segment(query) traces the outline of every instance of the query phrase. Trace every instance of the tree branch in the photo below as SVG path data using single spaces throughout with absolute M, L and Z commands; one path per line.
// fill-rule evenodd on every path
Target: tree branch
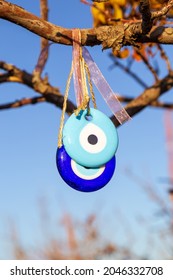
M 47 80 L 48 79 L 40 79 L 40 84 L 39 82 L 36 86 L 33 82 L 33 75 L 29 73 L 26 71 L 22 70 L 15 66 L 11 64 L 5 63 L 7 62 L 0 61 L 0 69 L 2 69 L 6 72 L 5 74 L 6 76 L 6 80 L 4 80 L 4 75 L 2 75 L 2 80 L 0 75 L 0 83 L 5 82 L 16 82 L 27 85 L 27 86 L 31 88 L 37 92 L 44 95 L 51 93 L 57 95 L 57 96 L 61 96 L 61 94 L 58 88 L 54 87 L 51 86 Z
M 155 101 L 157 101 L 158 98 L 166 92 L 172 87 L 173 87 L 173 72 L 171 72 L 164 78 L 145 90 L 143 93 L 136 98 L 134 99 L 125 106 L 125 108 L 130 116 L 133 116 L 138 113 L 144 109 L 150 104 Z M 119 124 L 113 115 L 111 118 L 113 122 L 116 126 L 119 126 Z
M 2 69 L 6 72 L 0 75 L 0 85 L 1 83 L 10 82 L 15 82 L 23 84 L 27 86 L 45 97 L 47 101 L 54 104 L 58 107 L 62 108 L 64 99 L 63 95 L 62 95 L 57 87 L 54 87 L 50 85 L 47 79 L 44 79 L 40 78 L 36 83 L 34 80 L 34 75 L 22 70 L 11 64 L 5 63 L 7 62 L 0 61 L 0 69 Z M 76 108 L 76 107 L 71 101 L 67 101 L 67 113 L 71 114 Z
M 37 97 L 25 98 L 4 104 L 0 104 L 0 110 L 16 108 L 19 108 L 28 105 L 34 105 L 39 103 L 48 102 L 53 104 L 57 106 L 57 102 L 54 102 L 53 99 L 48 98 L 48 96 L 35 96 Z M 173 109 L 173 103 L 170 103 L 160 102 L 156 100 L 157 101 L 150 102 L 152 103 L 147 106 L 150 106 L 160 108 L 169 109 Z M 117 96 L 118 100 L 121 102 L 127 103 L 132 101 L 134 99 L 133 97 L 121 96 Z M 73 113 L 74 110 L 71 107 L 67 112 L 69 115 Z
M 138 83 L 144 88 L 147 88 L 148 87 L 146 83 L 134 72 L 129 68 L 131 67 L 127 67 L 120 62 L 116 57 L 111 54 L 110 55 L 111 59 L 113 60 L 114 64 L 113 66 L 117 66 L 125 72 L 130 76 Z M 112 68 L 111 66 L 110 68 Z
M 102 44 L 104 48 L 119 48 L 124 45 L 133 45 L 136 43 L 152 42 L 166 44 L 173 44 L 173 28 L 171 28 L 160 26 L 153 26 L 151 30 L 148 34 L 142 34 L 142 21 L 137 21 L 139 22 L 120 23 L 114 26 L 104 26 L 96 28 L 86 29 L 81 29 L 81 37 L 82 45 L 86 45 L 90 46 Z M 8 2 L 0 0 L 0 18 L 5 19 L 19 25 L 40 36 L 46 39 L 57 43 L 71 45 L 72 43 L 72 30 L 57 26 L 24 10 L 24 9 Z M 51 102 L 62 109 L 64 97 L 60 93 L 58 88 L 53 87 L 49 84 L 48 79 L 44 79 L 40 78 L 37 82 L 34 82 L 34 75 L 20 69 L 10 64 L 4 62 L 0 62 L 0 68 L 6 72 L 0 75 L 0 83 L 9 82 L 16 82 L 24 84 L 35 90 L 37 92 L 43 95 L 43 97 L 33 98 L 33 102 L 46 99 L 46 101 Z M 142 110 L 147 106 L 159 102 L 156 100 L 173 86 L 173 73 L 171 70 L 169 74 L 164 78 L 145 90 L 142 94 L 128 103 L 126 109 L 131 117 Z M 25 99 L 11 103 L 13 108 L 25 103 L 32 104 L 32 97 L 30 101 Z M 68 100 L 67 107 L 67 112 L 72 113 L 75 108 L 74 104 Z M 118 126 L 117 122 L 113 116 L 112 119 L 114 124 Z M 173 0 L 169 1 L 169 5 L 172 5 Z M 147 19 L 143 16 L 143 22 Z
M 152 12 L 151 20 L 152 18 L 152 20 L 157 19 L 166 15 L 173 6 L 173 0 L 169 0 L 167 4 L 163 6 L 163 8 L 159 11 Z
M 153 26 L 150 33 L 146 35 L 142 33 L 141 21 L 137 22 L 125 23 L 120 23 L 114 26 L 103 26 L 95 28 L 87 29 L 81 29 L 81 41 L 82 45 L 90 46 L 102 44 L 106 48 L 120 48 L 124 45 L 133 45 L 135 42 L 138 43 L 152 42 L 164 44 L 173 44 L 173 28 L 160 26 Z M 5 1 L 0 0 L 0 18 L 10 21 L 23 27 L 36 34 L 53 42 L 60 43 L 58 44 L 72 45 L 72 30 L 55 25 L 36 16 L 30 13 L 22 8 L 18 6 Z
M 0 105 L 0 110 L 14 108 L 18 108 L 24 106 L 24 105 L 35 104 L 46 101 L 55 105 L 58 107 L 62 108 L 64 99 L 57 88 L 53 87 L 47 82 L 47 89 L 45 92 L 46 86 L 45 88 L 45 83 L 43 79 L 40 80 L 40 84 L 36 88 L 32 81 L 33 81 L 33 75 L 25 71 L 23 71 L 16 67 L 10 64 L 4 62 L 0 62 L 0 68 L 7 72 L 1 75 L 0 76 L 0 83 L 11 82 L 18 82 L 26 85 L 44 96 L 38 97 L 26 98 L 12 102 Z M 136 114 L 148 106 L 152 106 L 173 109 L 173 104 L 169 103 L 164 103 L 157 101 L 158 98 L 172 87 L 173 87 L 173 72 L 172 72 L 161 80 L 156 83 L 151 87 L 146 89 L 141 95 L 136 98 L 123 96 L 118 96 L 119 101 L 124 102 L 129 102 L 125 108 L 130 116 L 132 116 Z M 72 102 L 68 100 L 67 103 L 67 108 L 66 112 L 69 114 L 72 114 L 76 108 Z M 119 124 L 113 115 L 111 119 L 116 126 L 120 125 Z
M 41 50 L 37 65 L 35 69 L 35 73 L 40 76 L 44 68 L 48 58 L 49 47 L 49 43 L 48 40 L 42 37 L 41 38 Z M 48 4 L 47 0 L 40 0 L 40 8 L 41 18 L 46 21 L 48 21 Z
M 160 44 L 157 45 L 157 46 L 160 52 L 161 57 L 164 59 L 167 67 L 168 72 L 171 72 L 172 70 L 171 64 L 169 59 L 166 53 Z
M 153 20 L 152 22 L 151 18 L 150 5 L 149 0 L 141 0 L 140 3 L 140 12 L 142 16 L 142 32 L 143 34 L 147 34 L 151 29 L 153 24 Z
M 55 25 L 36 16 L 22 8 L 14 4 L 4 1 L 0 1 L 0 18 L 10 21 L 23 27 L 36 34 L 53 42 L 68 45 L 72 45 L 72 30 L 58 26 Z M 93 29 L 83 29 L 82 36 L 82 43 L 87 45 L 100 44 L 102 42 L 96 39 L 96 34 Z
M 15 108 L 17 108 L 27 105 L 33 105 L 41 102 L 45 102 L 46 100 L 46 98 L 44 97 L 35 97 L 31 98 L 24 98 L 20 100 L 17 100 L 13 102 L 11 102 L 4 104 L 0 104 L 0 110 Z
M 153 75 L 155 79 L 155 81 L 159 81 L 157 80 L 159 79 L 157 74 L 155 70 L 152 66 L 149 61 L 149 59 L 148 59 L 144 56 L 140 50 L 136 49 L 136 53 L 140 56 L 144 63 L 147 67 L 149 70 Z
M 173 103 L 162 102 L 155 100 L 157 101 L 154 101 L 147 105 L 149 106 L 159 108 L 169 109 L 173 109 Z M 135 99 L 133 97 L 121 96 L 117 96 L 119 101 L 121 102 L 128 103 L 132 101 L 133 100 Z
M 41 77 L 41 75 L 46 64 L 48 58 L 49 50 L 50 45 L 48 40 L 42 37 L 41 38 L 41 49 L 39 57 L 37 63 L 33 72 L 33 79 L 32 81 L 35 86 L 40 83 Z M 41 18 L 46 21 L 48 20 L 48 5 L 47 0 L 40 0 L 40 8 Z

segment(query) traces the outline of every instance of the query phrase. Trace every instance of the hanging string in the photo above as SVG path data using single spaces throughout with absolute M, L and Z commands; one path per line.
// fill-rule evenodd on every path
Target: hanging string
M 59 149 L 62 145 L 62 138 L 63 130 L 65 115 L 67 104 L 68 97 L 72 75 L 73 75 L 74 82 L 74 86 L 76 97 L 76 101 L 78 108 L 73 112 L 77 115 L 81 112 L 79 111 L 86 109 L 89 105 L 89 100 L 90 100 L 86 81 L 85 64 L 85 62 L 82 56 L 82 48 L 80 43 L 81 39 L 80 29 L 74 29 L 72 34 L 73 40 L 73 56 L 71 68 L 67 81 L 66 86 L 62 111 L 58 136 L 58 147 Z
M 64 99 L 62 111 L 60 122 L 60 124 L 58 136 L 58 147 L 59 149 L 62 145 L 62 138 L 63 130 L 65 115 L 66 110 L 67 106 L 68 94 L 69 94 L 70 84 L 73 72 L 73 63 L 71 66 L 71 69 L 67 80 L 65 92 L 64 97 Z
M 89 103 L 89 99 L 90 100 L 87 86 L 86 77 L 85 68 L 84 64 L 85 62 L 82 56 L 80 58 L 80 68 L 81 72 L 82 88 L 82 96 L 83 96 L 82 100 L 83 100 L 76 110 L 74 111 L 75 115 L 78 115 L 79 114 L 81 110 L 85 110 L 87 107 Z
M 95 95 L 94 94 L 92 82 L 93 82 L 100 92 L 113 113 L 121 125 L 125 121 L 130 119 L 130 117 L 119 101 L 107 82 L 96 64 L 93 60 L 86 48 L 84 48 L 82 53 L 81 38 L 81 34 L 79 29 L 75 29 L 72 31 L 73 43 L 73 57 L 71 69 L 67 80 L 62 111 L 58 136 L 58 147 L 60 148 L 62 145 L 62 138 L 64 122 L 67 103 L 70 86 L 71 79 L 73 74 L 74 83 L 74 87 L 76 96 L 77 109 L 74 111 L 75 115 L 79 114 L 81 110 L 85 110 L 87 107 L 87 115 L 90 115 L 90 110 L 89 103 L 90 99 L 87 85 L 86 76 L 88 81 L 90 92 L 91 97 L 94 107 L 97 108 L 96 103 Z
M 81 35 L 80 30 L 78 29 L 73 29 L 72 33 L 73 43 L 73 67 L 74 71 L 73 75 L 74 81 L 74 88 L 76 96 L 77 109 L 74 111 L 75 115 L 79 114 L 81 110 L 85 110 L 88 106 L 90 100 L 87 86 L 86 77 L 86 71 L 85 62 L 82 55 Z M 93 94 L 93 89 L 92 92 L 92 98 L 94 101 Z M 91 90 L 91 86 L 90 84 L 90 88 Z
M 90 73 L 88 66 L 84 60 L 84 64 L 85 70 L 87 74 L 88 82 L 90 90 L 91 98 L 95 109 L 97 109 L 96 101 L 94 92 L 92 83 Z

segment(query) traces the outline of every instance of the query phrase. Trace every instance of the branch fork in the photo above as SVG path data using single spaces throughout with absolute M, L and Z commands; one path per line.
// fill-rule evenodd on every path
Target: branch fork
M 7 104 L 1 105 L 0 109 L 19 107 L 24 105 L 47 101 L 54 104 L 59 107 L 62 108 L 64 98 L 59 89 L 50 85 L 47 77 L 43 78 L 41 77 L 48 57 L 49 45 L 49 41 L 66 45 L 72 45 L 73 41 L 72 34 L 72 30 L 61 27 L 48 22 L 48 15 L 47 0 L 40 0 L 41 8 L 41 18 L 38 17 L 32 14 L 20 7 L 9 2 L 0 0 L 0 18 L 4 19 L 19 25 L 41 37 L 41 49 L 39 58 L 35 68 L 32 74 L 22 70 L 13 65 L 4 62 L 0 62 L 0 68 L 3 72 L 0 76 L 0 83 L 11 82 L 18 82 L 30 87 L 35 91 L 42 95 L 41 98 L 37 96 L 29 99 L 24 99 Z M 137 46 L 142 43 L 173 44 L 173 27 L 168 27 L 155 25 L 155 21 L 161 17 L 166 15 L 173 6 L 173 0 L 169 0 L 165 6 L 159 11 L 155 12 L 151 12 L 149 2 L 148 0 L 141 0 L 140 3 L 141 20 L 135 21 L 119 21 L 115 26 L 103 26 L 95 28 L 85 29 L 81 29 L 81 44 L 84 46 L 89 46 L 102 45 L 103 49 L 111 48 L 114 50 L 119 50 L 124 46 L 128 45 Z M 167 58 L 162 50 L 163 57 L 167 63 L 169 70 L 169 74 L 161 80 L 158 80 L 155 74 L 155 82 L 153 86 L 145 89 L 138 97 L 131 100 L 125 97 L 124 98 L 128 103 L 126 108 L 130 116 L 132 116 L 151 104 L 156 107 L 162 104 L 157 101 L 159 97 L 173 86 L 173 75 Z M 74 104 L 68 100 L 67 107 L 67 111 L 69 114 L 73 112 L 75 108 Z M 103 0 L 93 0 L 93 2 L 106 2 Z M 114 124 L 117 125 L 113 117 Z M 150 66 L 150 71 L 152 70 Z

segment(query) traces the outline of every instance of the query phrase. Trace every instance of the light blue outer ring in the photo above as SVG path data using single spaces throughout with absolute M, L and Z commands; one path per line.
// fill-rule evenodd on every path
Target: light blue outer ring
M 98 167 L 106 163 L 115 155 L 118 145 L 118 136 L 117 131 L 114 125 L 110 119 L 103 113 L 96 109 L 90 109 L 90 113 L 92 117 L 92 120 L 88 121 L 85 117 L 87 113 L 87 110 L 81 111 L 80 114 L 76 118 L 76 114 L 72 114 L 65 124 L 63 131 L 63 143 L 66 151 L 71 158 L 79 164 L 88 167 Z M 101 152 L 95 153 L 90 153 L 85 150 L 81 145 L 79 139 L 79 135 L 82 130 L 89 122 L 96 125 L 103 130 L 105 134 L 107 139 L 107 143 L 105 147 Z

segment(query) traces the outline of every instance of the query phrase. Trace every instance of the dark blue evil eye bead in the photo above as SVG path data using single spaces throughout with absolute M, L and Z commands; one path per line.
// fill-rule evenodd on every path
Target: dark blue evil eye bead
M 61 146 L 63 147 L 57 149 L 56 160 L 57 167 L 60 174 L 63 180 L 71 187 L 76 190 L 84 192 L 91 192 L 96 191 L 102 188 L 109 182 L 113 175 L 115 168 L 116 163 L 115 156 L 108 162 L 105 165 L 98 168 L 86 168 L 78 164 L 73 160 L 71 159 L 64 148 L 64 146 Z
M 90 109 L 90 118 L 87 117 L 87 110 L 81 111 L 79 115 L 72 114 L 65 124 L 63 132 L 63 142 L 65 149 L 71 158 L 79 164 L 86 167 L 97 167 L 103 165 L 107 162 L 114 156 L 118 146 L 118 136 L 117 131 L 111 120 L 104 114 L 98 110 L 94 109 Z

